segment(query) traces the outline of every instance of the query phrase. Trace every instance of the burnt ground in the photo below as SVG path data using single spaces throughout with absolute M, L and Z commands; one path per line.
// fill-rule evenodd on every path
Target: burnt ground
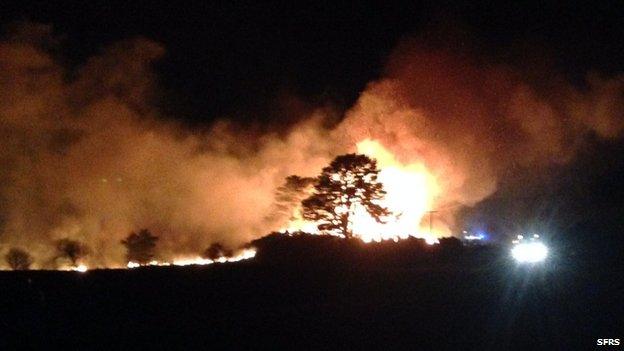
M 592 349 L 598 338 L 622 338 L 622 275 L 620 257 L 612 247 L 583 249 L 561 246 L 546 264 L 529 268 L 516 266 L 510 259 L 504 246 L 463 247 L 452 241 L 431 249 L 415 239 L 397 244 L 368 245 L 330 238 L 286 237 L 271 236 L 255 243 L 259 249 L 256 259 L 237 263 L 187 267 L 154 267 L 131 270 L 96 270 L 85 273 L 32 271 L 24 272 L 0 272 L 0 334 L 0 349 L 26 348 L 99 349 L 170 349 L 174 348 L 209 349 L 472 349 Z

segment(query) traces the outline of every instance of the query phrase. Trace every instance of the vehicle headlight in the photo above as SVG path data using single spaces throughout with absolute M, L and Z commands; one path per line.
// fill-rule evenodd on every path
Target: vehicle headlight
M 515 245 L 511 251 L 512 255 L 516 261 L 523 263 L 533 263 L 543 261 L 547 257 L 548 253 L 548 248 L 543 243 L 537 242 L 532 242 L 528 243 L 520 243 Z

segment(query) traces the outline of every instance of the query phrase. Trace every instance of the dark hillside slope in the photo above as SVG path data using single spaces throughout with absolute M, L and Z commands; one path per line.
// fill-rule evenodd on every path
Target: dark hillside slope
M 0 272 L 1 296 L 0 342 L 19 346 L 94 349 L 138 345 L 142 348 L 257 349 L 379 349 L 590 349 L 599 337 L 620 337 L 622 332 L 617 322 L 622 314 L 622 284 L 614 278 L 618 268 L 611 266 L 597 272 L 591 265 L 572 264 L 562 255 L 548 267 L 529 269 L 519 268 L 509 260 L 504 248 L 490 247 L 465 248 L 451 241 L 430 248 L 417 240 L 368 246 L 333 238 L 298 236 L 270 236 L 255 243 L 259 249 L 257 259 L 237 263 L 190 267 L 154 267 L 131 270 L 96 270 L 82 274 L 74 272 Z

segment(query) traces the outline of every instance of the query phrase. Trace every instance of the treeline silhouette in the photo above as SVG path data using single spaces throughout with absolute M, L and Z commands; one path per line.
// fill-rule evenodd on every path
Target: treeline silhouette
M 125 239 L 120 241 L 120 244 L 124 246 L 126 251 L 126 262 L 131 262 L 141 265 L 149 265 L 153 260 L 158 260 L 157 249 L 157 245 L 159 237 L 153 234 L 147 229 L 142 229 L 136 232 L 131 232 Z M 81 241 L 67 238 L 63 238 L 54 242 L 54 249 L 52 258 L 44 262 L 40 267 L 50 269 L 55 269 L 66 266 L 76 266 L 81 263 L 90 255 L 95 253 L 90 247 Z M 31 254 L 22 248 L 12 246 L 4 256 L 5 261 L 11 270 L 27 270 L 31 269 L 34 260 Z M 237 248 L 232 248 L 226 247 L 219 242 L 215 242 L 197 254 L 206 259 L 216 260 L 223 257 L 227 258 L 233 256 Z

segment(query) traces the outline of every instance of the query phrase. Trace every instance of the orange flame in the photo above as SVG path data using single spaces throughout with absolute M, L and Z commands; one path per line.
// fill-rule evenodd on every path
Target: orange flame
M 239 254 L 231 257 L 221 257 L 214 260 L 208 259 L 201 257 L 197 256 L 193 257 L 180 257 L 176 258 L 171 262 L 165 262 L 156 260 L 152 261 L 147 264 L 149 266 L 170 266 L 172 265 L 177 266 L 200 265 L 206 265 L 216 263 L 236 262 L 248 259 L 254 258 L 256 254 L 256 249 L 254 248 L 243 249 Z M 141 264 L 132 261 L 127 263 L 127 268 L 136 268 L 141 266 Z
M 356 206 L 351 217 L 351 225 L 354 235 L 365 242 L 406 239 L 411 236 L 425 239 L 430 244 L 437 243 L 437 238 L 444 234 L 439 229 L 430 231 L 428 225 L 423 226 L 423 219 L 434 207 L 435 201 L 441 193 L 441 189 L 435 177 L 422 162 L 417 162 L 405 164 L 399 161 L 394 154 L 377 141 L 366 139 L 356 144 L 357 152 L 376 159 L 380 172 L 378 178 L 387 193 L 385 198 L 378 203 L 389 209 L 395 215 L 387 219 L 385 223 L 378 223 L 368 214 L 364 208 Z M 301 219 L 300 209 L 296 209 L 294 219 L 288 225 L 285 231 L 301 231 L 318 234 L 317 224 Z

